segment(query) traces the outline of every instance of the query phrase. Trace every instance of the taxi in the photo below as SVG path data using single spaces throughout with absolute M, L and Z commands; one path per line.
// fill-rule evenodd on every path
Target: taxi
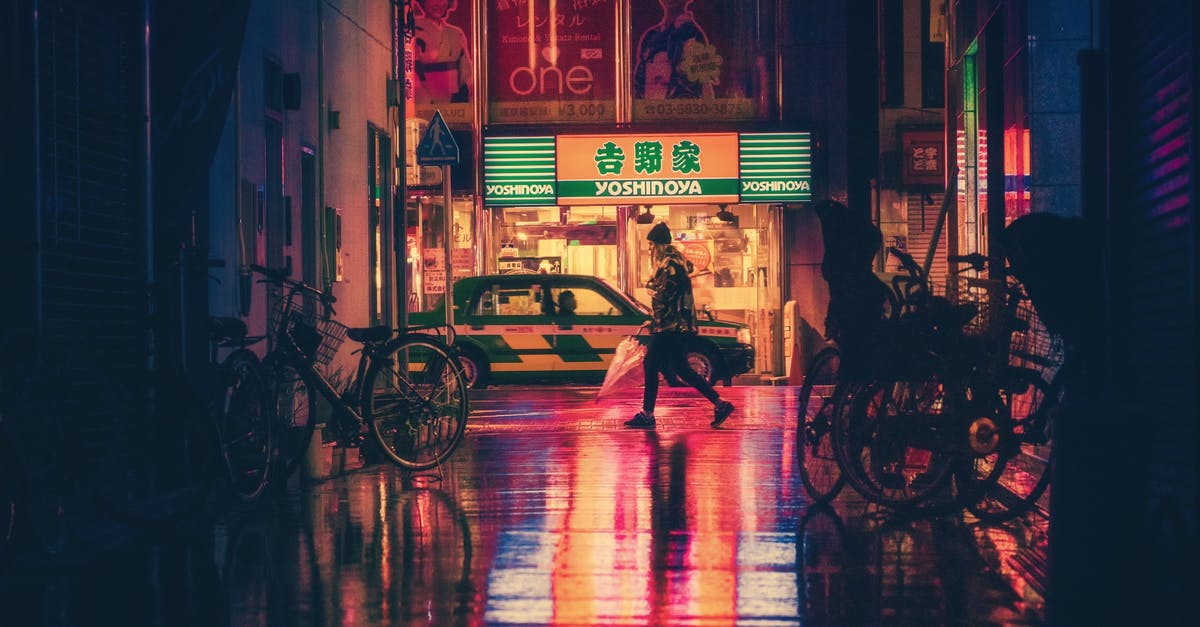
M 601 278 L 585 275 L 557 274 L 501 274 L 457 279 L 453 289 L 455 341 L 470 387 L 481 388 L 493 383 L 602 382 L 617 345 L 627 336 L 647 337 L 642 325 L 652 318 L 649 309 Z M 741 324 L 710 319 L 699 314 L 697 335 L 688 347 L 688 360 L 694 370 L 711 382 L 731 383 L 732 377 L 748 372 L 755 364 L 749 329 Z M 445 310 L 440 306 L 433 311 L 408 314 L 411 325 L 439 324 L 445 321 Z

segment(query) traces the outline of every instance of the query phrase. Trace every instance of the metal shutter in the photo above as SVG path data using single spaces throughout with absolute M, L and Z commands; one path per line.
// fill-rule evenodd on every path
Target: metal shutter
M 85 448 L 103 449 L 121 421 L 128 421 L 139 407 L 136 375 L 147 352 L 144 343 L 144 184 L 142 159 L 141 72 L 140 8 L 129 2 L 50 2 L 41 3 L 36 24 L 39 239 L 40 250 L 38 311 L 42 323 L 45 354 L 66 363 L 57 400 L 65 404 L 68 428 L 78 429 Z

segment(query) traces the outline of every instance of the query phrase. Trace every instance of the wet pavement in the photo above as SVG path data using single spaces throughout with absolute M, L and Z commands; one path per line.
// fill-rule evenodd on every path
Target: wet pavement
M 1047 522 L 1038 512 L 1006 527 L 982 527 L 962 515 L 933 520 L 905 521 L 864 502 L 848 489 L 829 507 L 812 507 L 797 472 L 794 445 L 795 388 L 738 386 L 717 389 L 738 408 L 722 429 L 710 429 L 711 406 L 690 389 L 661 389 L 655 430 L 628 430 L 620 424 L 637 412 L 641 393 L 594 403 L 595 388 L 495 388 L 474 394 L 468 437 L 442 470 L 410 477 L 387 464 L 352 468 L 248 510 L 232 511 L 107 549 L 53 561 L 23 554 L 0 575 L 0 625 L 329 626 L 370 625 L 889 625 L 1043 624 L 1040 556 Z

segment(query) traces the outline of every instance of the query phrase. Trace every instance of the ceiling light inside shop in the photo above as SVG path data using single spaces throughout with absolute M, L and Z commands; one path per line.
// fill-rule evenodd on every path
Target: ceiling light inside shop
M 727 209 L 727 205 L 723 204 L 718 205 L 719 209 L 715 217 L 724 222 L 731 223 L 736 221 L 736 216 Z

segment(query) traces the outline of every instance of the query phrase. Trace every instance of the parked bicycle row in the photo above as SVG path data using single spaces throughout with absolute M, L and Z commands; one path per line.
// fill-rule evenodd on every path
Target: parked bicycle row
M 467 385 L 453 345 L 452 329 L 435 326 L 349 328 L 334 320 L 335 297 L 289 277 L 285 271 L 252 266 L 254 273 L 274 288 L 274 304 L 265 336 L 252 336 L 241 318 L 208 318 L 208 358 L 201 367 L 160 368 L 146 374 L 157 381 L 156 411 L 135 418 L 137 399 L 113 399 L 129 386 L 75 351 L 48 351 L 33 369 L 6 364 L 4 375 L 5 405 L 0 417 L 4 440 L 0 556 L 24 535 L 52 556 L 93 542 L 97 519 L 135 528 L 170 523 L 225 501 L 253 503 L 286 483 L 302 464 L 318 423 L 326 423 L 327 442 L 360 450 L 369 460 L 387 460 L 411 472 L 434 468 L 451 456 L 464 435 L 468 412 Z M 348 382 L 328 367 L 346 339 L 356 343 L 357 364 Z M 85 423 L 71 403 L 99 404 L 108 409 L 88 414 L 109 417 L 109 421 Z M 252 348 L 264 342 L 269 346 L 262 359 Z M 318 415 L 318 407 L 332 408 L 328 415 Z
M 948 257 L 949 263 L 965 265 L 946 286 L 932 286 L 925 271 L 906 251 L 888 248 L 904 270 L 882 291 L 880 311 L 873 324 L 847 324 L 808 363 L 800 394 L 797 433 L 801 477 L 810 495 L 818 502 L 829 502 L 847 483 L 868 500 L 903 512 L 929 515 L 964 509 L 991 523 L 1021 515 L 1033 508 L 1049 485 L 1053 454 L 1051 418 L 1062 393 L 1063 345 L 1038 318 L 1021 285 L 1001 261 L 976 254 Z

